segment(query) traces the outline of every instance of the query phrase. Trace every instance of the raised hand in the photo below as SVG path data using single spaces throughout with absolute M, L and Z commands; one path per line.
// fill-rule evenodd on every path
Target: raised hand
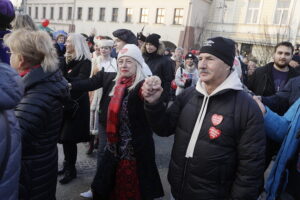
M 161 86 L 161 81 L 159 77 L 157 76 L 153 76 L 146 78 L 144 83 L 142 87 L 142 94 L 145 100 L 149 103 L 153 103 L 157 102 L 161 95 L 163 91 L 163 89 Z

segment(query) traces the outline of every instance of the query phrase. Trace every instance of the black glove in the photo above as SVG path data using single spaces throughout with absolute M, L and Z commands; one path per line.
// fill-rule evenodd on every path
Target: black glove
M 190 87 L 192 83 L 192 79 L 186 79 L 184 86 L 184 88 Z

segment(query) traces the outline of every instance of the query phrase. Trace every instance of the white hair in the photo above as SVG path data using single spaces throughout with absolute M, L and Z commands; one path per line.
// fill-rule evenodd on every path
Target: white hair
M 147 77 L 144 72 L 143 73 L 142 66 L 134 59 L 133 59 L 136 65 L 136 70 L 135 79 L 133 83 L 128 89 L 129 91 L 135 88 L 138 83 L 143 80 Z M 115 83 L 119 82 L 118 81 L 121 77 L 120 70 L 118 66 L 118 69 L 117 74 L 115 80 L 114 78 Z M 112 96 L 114 95 L 115 86 L 117 85 L 115 84 L 109 95 Z
M 84 38 L 81 34 L 75 33 L 71 33 L 70 32 L 69 37 L 74 48 L 75 53 L 74 58 L 76 60 L 86 59 L 91 60 L 91 54 L 87 43 L 85 37 Z

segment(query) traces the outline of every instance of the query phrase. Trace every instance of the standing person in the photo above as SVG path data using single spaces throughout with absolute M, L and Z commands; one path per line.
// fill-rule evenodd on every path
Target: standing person
M 57 177 L 58 155 L 57 144 L 63 116 L 63 103 L 68 95 L 67 82 L 63 77 L 61 71 L 59 70 L 57 56 L 50 37 L 45 31 L 32 31 L 20 29 L 4 37 L 4 42 L 10 48 L 11 52 L 10 63 L 18 72 L 21 77 L 25 87 L 25 94 L 21 101 L 17 106 L 15 112 L 20 124 L 22 136 L 22 165 L 20 179 L 20 198 L 25 200 L 34 199 L 55 200 Z
M 95 89 L 91 105 L 90 128 L 91 135 L 94 135 L 98 136 L 98 141 L 99 141 L 98 145 L 97 158 L 97 169 L 98 169 L 102 159 L 104 152 L 105 145 L 107 140 L 105 128 L 106 126 L 106 120 L 107 110 L 108 104 L 105 103 L 109 97 L 107 96 L 109 92 L 103 93 L 103 88 L 100 88 L 96 90 Z M 96 52 L 98 47 L 100 50 L 100 56 L 96 58 L 96 63 L 97 63 L 94 67 L 98 68 L 92 72 L 94 77 L 98 72 L 103 70 L 106 74 L 110 74 L 111 79 L 108 82 L 108 84 L 114 84 L 113 81 L 117 72 L 117 66 L 116 59 L 110 56 L 112 49 L 114 43 L 113 40 L 103 40 L 96 41 Z M 88 198 L 92 198 L 92 192 L 93 191 L 89 190 L 80 194 L 80 196 Z M 91 140 L 90 143 L 94 142 L 93 136 L 91 136 Z M 105 114 L 103 117 L 103 112 Z
M 37 31 L 38 29 L 37 27 L 30 16 L 26 14 L 18 14 L 12 22 L 12 26 L 13 30 L 14 31 L 18 29 L 22 29 L 23 28 L 29 30 Z
M 171 82 L 174 78 L 174 74 L 172 61 L 168 58 L 164 56 L 164 51 L 165 49 L 164 44 L 159 41 L 159 40 L 161 36 L 157 34 L 153 33 L 155 34 L 150 34 L 146 39 L 146 41 L 142 49 L 143 56 L 153 75 L 157 75 L 162 81 L 162 86 L 164 90 L 163 95 L 164 102 L 168 103 L 169 99 L 169 93 L 171 86 Z
M 183 57 L 184 53 L 184 49 L 181 47 L 177 47 L 175 50 L 175 51 L 172 57 L 171 58 L 175 63 L 175 70 L 174 68 L 175 72 L 176 72 L 178 68 L 182 66 L 183 68 L 184 64 Z
M 10 30 L 9 30 L 11 27 L 10 23 L 12 22 L 15 17 L 15 11 L 13 6 L 10 0 L 1 0 L 0 3 L 0 58 L 1 62 L 3 62 L 9 64 L 10 56 L 8 53 L 9 51 L 8 47 L 5 47 L 3 43 L 3 39 L 6 34 L 10 33 Z
M 270 96 L 281 90 L 290 78 L 292 78 L 298 75 L 295 70 L 295 69 L 289 66 L 289 62 L 291 61 L 294 49 L 293 45 L 289 42 L 281 42 L 276 45 L 274 51 L 274 62 L 271 62 L 264 66 L 257 69 L 256 70 L 253 75 L 249 77 L 248 83 L 247 87 L 257 95 L 266 96 Z
M 178 68 L 176 73 L 175 80 L 177 87 L 176 92 L 176 96 L 183 92 L 185 88 L 197 86 L 196 85 L 199 76 L 197 67 L 195 63 L 195 61 L 196 57 L 191 53 L 188 53 L 185 57 L 185 63 L 184 68 L 180 67 Z
M 60 58 L 64 58 L 64 56 L 66 52 L 66 48 L 65 44 L 67 36 L 66 35 L 62 33 L 57 33 L 59 34 L 55 35 L 55 41 L 56 41 L 54 45 L 56 49 L 58 57 Z
M 257 68 L 257 60 L 254 58 L 253 58 L 249 60 L 247 68 L 247 75 L 249 76 L 253 75 L 255 71 Z
M 293 45 L 289 42 L 281 42 L 276 45 L 274 49 L 274 62 L 271 62 L 264 66 L 256 69 L 253 75 L 249 77 L 248 84 L 248 88 L 256 95 L 265 96 L 269 96 L 273 95 L 277 92 L 282 90 L 289 79 L 298 76 L 298 74 L 295 69 L 289 66 L 289 62 L 291 61 L 294 49 Z M 266 161 L 266 168 L 270 162 L 281 146 L 274 141 L 267 138 Z M 279 113 L 282 115 L 283 113 Z
M 145 107 L 147 118 L 152 128 L 158 135 L 165 136 L 175 134 L 168 177 L 174 199 L 203 200 L 238 199 L 257 200 L 262 182 L 264 167 L 265 138 L 262 115 L 257 105 L 251 97 L 243 91 L 242 84 L 236 72 L 232 70 L 235 53 L 234 41 L 226 38 L 218 37 L 209 39 L 201 49 L 198 64 L 200 76 L 196 88 L 189 88 L 176 98 L 173 104 L 166 110 L 160 98 L 162 91 L 158 77 L 147 78 L 142 88 L 142 93 L 146 102 Z
M 300 118 L 300 114 L 299 110 L 300 106 L 300 98 L 295 102 L 283 116 L 280 116 L 272 111 L 267 107 L 266 107 L 259 101 L 257 97 L 254 97 L 258 104 L 261 110 L 264 115 L 264 121 L 266 133 L 269 138 L 276 141 L 281 144 L 279 151 L 270 170 L 269 174 L 265 178 L 265 183 L 264 187 L 265 191 L 262 195 L 262 199 L 269 200 L 277 199 L 290 200 L 296 200 L 300 199 L 300 193 L 299 189 L 300 181 L 300 153 L 299 138 Z
M 74 86 L 71 91 L 71 98 L 77 102 L 78 106 L 77 110 L 74 116 L 70 117 L 65 116 L 64 119 L 60 139 L 61 144 L 62 142 L 64 153 L 64 165 L 63 169 L 59 171 L 60 175 L 64 174 L 64 177 L 59 181 L 61 184 L 65 184 L 69 183 L 72 179 L 76 178 L 76 174 L 77 175 L 75 166 L 77 158 L 77 143 L 89 141 L 89 130 L 90 108 L 89 97 L 87 92 L 78 91 Z M 80 34 L 73 33 L 68 36 L 66 43 L 66 56 L 65 77 L 71 84 L 73 81 L 85 79 L 89 78 L 91 71 L 91 58 L 89 48 L 86 42 L 84 37 Z
M 142 68 L 143 58 L 138 46 L 131 44 L 127 44 L 119 52 L 117 61 L 118 69 L 117 76 L 111 81 L 112 74 L 102 70 L 88 80 L 75 82 L 71 86 L 85 90 L 92 90 L 103 87 L 103 94 L 109 94 L 107 116 L 106 132 L 107 136 L 107 143 L 103 157 L 98 169 L 92 185 L 93 195 L 93 199 L 97 200 L 106 199 L 114 199 L 118 200 L 125 199 L 132 199 L 136 200 L 143 199 L 154 199 L 163 196 L 163 190 L 155 160 L 155 156 L 154 143 L 152 135 L 152 131 L 148 124 L 144 111 L 144 100 L 140 93 L 140 88 L 145 77 Z
M 0 193 L 1 199 L 13 200 L 17 200 L 18 198 L 19 178 L 21 166 L 21 132 L 18 121 L 14 113 L 14 109 L 20 101 L 22 97 L 24 88 L 22 81 L 20 77 L 10 66 L 0 61 L 0 92 L 1 96 L 0 101 L 0 144 Z
M 118 54 L 119 51 L 127 44 L 133 44 L 138 45 L 138 41 L 137 37 L 133 34 L 133 32 L 127 29 L 119 29 L 113 32 L 113 36 L 116 38 L 115 41 L 115 45 L 116 53 Z M 142 65 L 143 70 L 144 72 L 147 76 L 151 76 L 152 75 L 152 71 L 150 70 L 148 65 L 144 62 Z

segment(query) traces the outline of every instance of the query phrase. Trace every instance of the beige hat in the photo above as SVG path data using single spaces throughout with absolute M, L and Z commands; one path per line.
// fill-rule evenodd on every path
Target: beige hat
M 96 40 L 95 43 L 97 45 L 100 47 L 113 47 L 114 43 L 114 41 L 112 40 L 103 39 L 101 40 Z

